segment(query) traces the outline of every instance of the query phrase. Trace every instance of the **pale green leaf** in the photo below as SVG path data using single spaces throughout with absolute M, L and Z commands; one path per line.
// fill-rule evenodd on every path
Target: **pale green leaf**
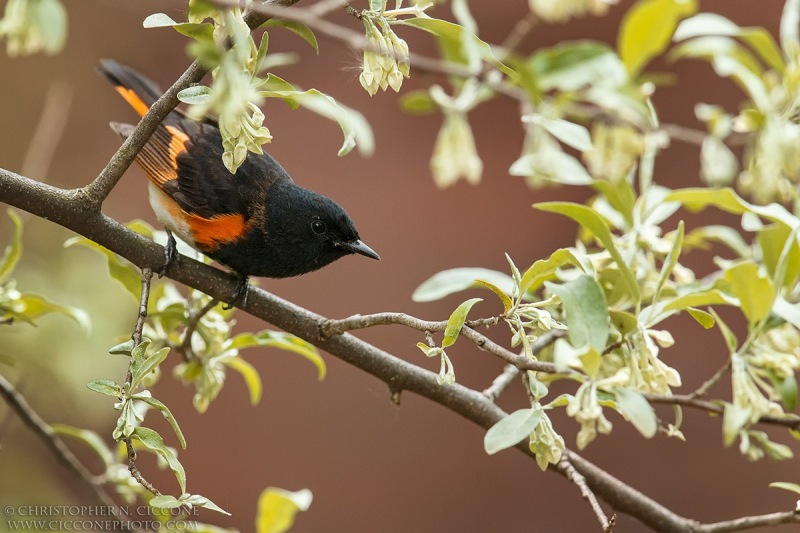
M 546 259 L 541 259 L 534 262 L 525 272 L 521 277 L 520 288 L 521 293 L 536 291 L 545 281 L 549 281 L 555 277 L 558 269 L 567 265 L 571 265 L 582 268 L 581 263 L 571 250 L 563 248 L 555 251 Z
M 796 483 L 788 482 L 773 482 L 769 484 L 769 488 L 777 488 L 790 491 L 795 493 L 800 494 L 800 484 Z
M 800 247 L 797 242 L 797 233 L 799 226 L 792 230 L 782 224 L 772 224 L 760 230 L 757 237 L 757 241 L 761 249 L 763 263 L 772 277 L 773 285 L 789 288 L 793 287 L 800 275 Z
M 715 324 L 714 316 L 709 313 L 699 309 L 688 307 L 687 311 L 703 328 L 708 329 L 712 328 Z
M 593 149 L 591 138 L 588 130 L 583 126 L 566 120 L 561 118 L 551 118 L 535 113 L 531 113 L 523 117 L 523 122 L 527 122 L 536 124 L 542 127 L 551 135 L 565 144 L 582 152 L 587 152 Z
M 592 233 L 604 246 L 618 266 L 632 299 L 638 303 L 641 299 L 641 293 L 637 282 L 633 274 L 615 245 L 609 226 L 596 211 L 583 205 L 569 202 L 546 202 L 534 204 L 533 206 L 543 211 L 558 213 L 573 219 L 584 228 Z
M 724 56 L 729 57 L 737 62 L 750 71 L 759 75 L 763 74 L 764 68 L 757 58 L 748 49 L 733 38 L 716 36 L 698 37 L 690 39 L 673 48 L 668 55 L 669 60 L 675 60 L 683 58 L 697 58 L 712 61 L 715 57 Z
M 580 186 L 591 185 L 594 180 L 577 158 L 559 149 L 549 149 L 538 152 L 523 155 L 511 164 L 509 168 L 509 175 L 516 176 L 533 177 L 564 185 Z
M 776 299 L 772 310 L 781 318 L 788 322 L 800 330 L 800 304 L 793 304 L 786 301 L 780 294 Z
M 419 89 L 406 92 L 401 95 L 399 101 L 401 109 L 409 113 L 422 115 L 429 114 L 437 110 L 437 106 L 430 95 L 430 91 L 426 89 Z
M 83 332 L 87 335 L 91 330 L 91 321 L 89 315 L 84 310 L 74 307 L 57 304 L 48 300 L 44 297 L 33 293 L 25 293 L 14 303 L 21 308 L 19 309 L 10 310 L 9 313 L 13 316 L 24 318 L 31 322 L 43 315 L 50 313 L 57 313 L 65 315 L 73 319 L 80 327 Z
M 146 17 L 143 23 L 143 28 L 171 27 L 177 25 L 178 23 L 170 17 L 164 13 L 155 13 Z
M 262 385 L 259 373 L 255 368 L 246 361 L 240 357 L 235 357 L 224 361 L 225 365 L 238 372 L 244 379 L 249 392 L 251 405 L 255 406 L 260 402 L 262 391 Z
M 141 277 L 135 266 L 126 260 L 122 259 L 111 251 L 92 241 L 83 237 L 76 237 L 67 240 L 64 245 L 68 247 L 76 244 L 96 250 L 106 256 L 109 273 L 111 277 L 121 283 L 126 290 L 134 299 L 138 303 L 140 298 L 141 286 Z
M 565 91 L 574 91 L 587 86 L 603 84 L 615 87 L 621 86 L 628 81 L 628 75 L 624 65 L 617 55 L 607 44 L 594 41 L 585 40 L 563 42 L 551 48 L 546 48 L 538 51 L 531 56 L 526 65 L 526 70 L 532 78 L 532 82 L 537 91 L 543 92 L 558 89 Z
M 677 263 L 681 252 L 684 234 L 684 223 L 681 219 L 672 246 L 669 253 L 662 266 L 654 296 L 653 297 L 653 302 L 658 301 L 661 291 L 665 283 L 668 279 Z
M 148 503 L 150 507 L 164 509 L 174 509 L 179 508 L 183 506 L 182 502 L 178 499 L 171 495 L 162 495 L 151 498 Z
M 484 448 L 487 454 L 493 454 L 516 445 L 531 434 L 541 419 L 543 412 L 539 409 L 526 408 L 518 410 L 506 416 L 499 421 L 488 430 L 484 438 Z
M 604 350 L 608 336 L 609 315 L 605 295 L 596 279 L 588 275 L 582 275 L 562 285 L 547 282 L 546 286 L 549 291 L 557 295 L 563 304 L 570 343 L 577 348 L 590 346 L 600 353 Z
M 784 5 L 784 9 L 781 17 L 780 30 L 780 39 L 781 47 L 785 55 L 789 58 L 795 60 L 800 56 L 800 0 L 787 0 Z
M 480 279 L 475 281 L 476 285 L 486 288 L 490 290 L 496 294 L 501 301 L 503 308 L 503 314 L 507 313 L 511 308 L 513 304 L 512 300 L 505 292 L 495 285 L 489 282 Z
M 706 249 L 710 249 L 709 241 L 718 242 L 725 245 L 733 251 L 740 257 L 747 257 L 750 253 L 749 245 L 745 242 L 740 233 L 733 228 L 728 226 L 718 225 L 709 225 L 700 227 L 686 234 L 684 240 L 684 248 L 689 249 L 695 248 Z
M 86 386 L 91 390 L 98 393 L 114 397 L 120 397 L 122 394 L 121 386 L 112 380 L 104 378 L 89 381 Z
M 477 279 L 490 283 L 509 295 L 513 294 L 514 280 L 506 274 L 498 271 L 481 268 L 465 268 L 447 269 L 436 274 L 417 287 L 412 295 L 412 300 L 416 302 L 427 302 L 441 299 L 451 294 L 477 286 Z
M 131 366 L 132 373 L 131 390 L 136 390 L 138 387 L 149 375 L 153 371 L 165 360 L 170 350 L 169 346 L 161 349 L 143 359 L 140 364 Z M 135 353 L 136 347 L 133 353 Z
M 133 398 L 142 401 L 159 410 L 172 428 L 177 437 L 182 449 L 186 449 L 186 443 L 185 438 L 176 420 L 166 405 L 157 399 L 150 396 L 140 395 L 134 395 Z
M 256 533 L 283 533 L 289 530 L 293 525 L 297 511 L 305 511 L 310 507 L 313 497 L 310 490 L 305 489 L 295 492 L 273 487 L 269 487 L 261 493 L 258 503 L 258 509 L 256 517 Z
M 743 261 L 725 270 L 724 278 L 730 285 L 732 293 L 739 299 L 742 311 L 748 319 L 751 328 L 766 317 L 772 307 L 776 294 L 775 288 L 770 279 L 761 272 L 758 265 L 749 261 Z
M 201 507 L 230 516 L 231 513 L 224 510 L 209 499 L 205 497 L 198 495 L 183 494 L 180 498 L 181 503 L 182 503 L 191 509 L 195 506 Z
M 133 339 L 130 339 L 109 349 L 109 354 L 116 355 L 124 355 L 131 356 L 133 348 L 135 347 Z
M 254 346 L 271 347 L 292 352 L 305 358 L 317 367 L 319 380 L 325 379 L 326 371 L 326 366 L 324 361 L 315 347 L 306 341 L 290 334 L 281 332 L 265 330 L 257 334 L 249 333 L 243 333 L 238 335 L 232 339 L 229 345 L 230 348 L 241 349 Z
M 733 355 L 736 351 L 738 346 L 738 340 L 735 334 L 719 316 L 713 308 L 708 309 L 712 315 L 722 334 L 729 353 Z
M 445 330 L 441 347 L 444 349 L 454 344 L 458 337 L 470 310 L 475 304 L 483 300 L 480 298 L 473 298 L 464 302 L 457 307 L 450 316 Z
M 617 410 L 631 422 L 641 434 L 647 438 L 651 438 L 656 434 L 658 427 L 658 419 L 652 407 L 642 395 L 641 393 L 632 389 L 622 388 L 614 389 Z
M 639 0 L 624 16 L 621 24 L 617 47 L 621 58 L 630 73 L 634 75 L 638 74 L 650 60 L 664 51 L 669 44 L 680 19 L 695 13 L 697 8 L 696 0 Z
M 186 475 L 183 467 L 178 460 L 174 452 L 167 447 L 158 433 L 150 429 L 142 427 L 136 427 L 131 436 L 140 440 L 145 447 L 161 456 L 166 462 L 175 475 L 180 487 L 181 494 L 186 493 Z
M 177 97 L 181 102 L 192 105 L 203 105 L 209 103 L 212 97 L 212 88 L 202 85 L 195 85 L 182 90 L 178 93 Z
M 355 110 L 345 106 L 328 96 L 315 89 L 311 89 L 303 92 L 299 91 L 271 90 L 259 92 L 262 97 L 280 98 L 306 108 L 324 117 L 337 122 L 342 130 L 344 137 L 344 142 L 339 152 L 338 156 L 344 156 L 357 146 L 362 155 L 369 156 L 374 152 L 374 138 L 371 128 L 362 114 Z
M 637 329 L 638 325 L 638 320 L 636 316 L 628 312 L 614 309 L 609 309 L 610 322 L 615 327 L 617 331 L 623 335 L 627 335 Z
M 106 467 L 110 466 L 116 462 L 113 454 L 106 443 L 98 434 L 93 431 L 58 423 L 50 424 L 51 429 L 58 435 L 65 436 L 75 439 L 83 443 L 93 450 L 100 458 Z

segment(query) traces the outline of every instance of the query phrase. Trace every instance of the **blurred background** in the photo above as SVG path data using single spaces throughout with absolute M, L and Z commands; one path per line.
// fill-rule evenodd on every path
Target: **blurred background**
M 423 399 L 406 393 L 399 408 L 391 403 L 386 385 L 324 353 L 329 376 L 318 383 L 315 369 L 301 358 L 276 350 L 252 349 L 243 356 L 261 372 L 265 391 L 260 405 L 251 407 L 242 379 L 232 372 L 219 398 L 200 416 L 191 405 L 193 391 L 165 374 L 153 392 L 172 409 L 186 436 L 189 447 L 178 455 L 188 474 L 188 492 L 207 496 L 232 514 L 231 518 L 203 511 L 201 520 L 252 531 L 258 495 L 266 486 L 313 490 L 311 511 L 298 516 L 294 531 L 356 532 L 457 531 L 595 531 L 598 523 L 575 486 L 556 474 L 540 472 L 533 461 L 513 450 L 487 457 L 482 444 L 484 430 Z M 370 98 L 358 83 L 359 53 L 320 36 L 320 56 L 294 35 L 278 28 L 270 34 L 270 52 L 299 52 L 302 61 L 277 73 L 302 88 L 319 88 L 364 113 L 375 131 L 377 148 L 373 158 L 335 155 L 341 143 L 339 127 L 312 114 L 271 100 L 263 107 L 274 141 L 266 147 L 300 184 L 333 198 L 348 210 L 364 240 L 382 256 L 380 263 L 353 256 L 298 279 L 261 281 L 260 287 L 326 316 L 336 318 L 382 311 L 402 311 L 431 321 L 445 319 L 466 294 L 427 304 L 412 303 L 410 294 L 424 280 L 443 269 L 471 265 L 506 271 L 505 252 L 522 268 L 575 240 L 577 227 L 568 219 L 533 211 L 533 201 L 587 199 L 588 190 L 563 188 L 533 191 L 506 170 L 520 153 L 523 132 L 515 103 L 500 97 L 469 115 L 486 171 L 478 186 L 461 183 L 442 192 L 433 185 L 428 164 L 441 116 L 412 117 L 399 111 L 398 98 L 392 91 Z M 142 29 L 142 19 L 159 10 L 183 21 L 183 1 L 67 0 L 70 37 L 61 55 L 10 59 L 0 52 L 0 166 L 20 173 L 48 95 L 66 112 L 62 135 L 53 123 L 52 164 L 45 173 L 31 176 L 66 189 L 91 182 L 120 144 L 108 121 L 136 121 L 134 113 L 94 70 L 101 58 L 112 58 L 136 68 L 167 87 L 188 67 L 187 39 L 170 29 Z M 89 249 L 62 247 L 71 233 L 46 221 L 25 215 L 24 256 L 15 273 L 21 289 L 46 294 L 53 300 L 85 308 L 94 320 L 91 335 L 83 335 L 68 318 L 53 315 L 41 319 L 38 327 L 23 325 L 0 329 L 0 355 L 15 362 L 3 370 L 46 421 L 89 427 L 109 439 L 117 415 L 108 399 L 86 389 L 85 382 L 100 377 L 123 379 L 128 360 L 107 354 L 108 347 L 130 334 L 135 320 L 136 304 L 106 273 L 105 259 Z M 722 448 L 721 420 L 686 410 L 683 430 L 688 442 L 658 436 L 648 442 L 613 412 L 607 413 L 614 424 L 613 436 L 601 436 L 582 453 L 590 460 L 680 514 L 706 522 L 793 508 L 791 493 L 767 488 L 769 481 L 800 481 L 797 461 L 749 463 L 735 448 Z M 5 405 L 0 403 L 0 499 L 3 505 L 86 504 L 82 488 Z M 659 60 L 650 68 L 676 72 L 677 83 L 658 89 L 654 101 L 663 121 L 701 128 L 692 111 L 695 102 L 718 103 L 733 112 L 742 98 L 734 84 L 717 78 L 707 64 L 688 60 L 669 65 Z M 706 332 L 686 316 L 676 318 L 676 345 L 661 356 L 683 374 L 683 393 L 692 390 L 723 363 L 724 345 L 718 332 Z M 598 39 L 614 43 L 620 18 L 633 2 L 623 0 L 603 18 L 588 17 L 560 25 L 538 25 L 520 47 L 527 52 L 565 40 Z M 148 205 L 144 173 L 132 166 L 103 207 L 106 214 L 124 223 L 138 217 L 158 226 Z M 743 26 L 764 26 L 776 34 L 783 0 L 701 0 L 701 10 L 723 14 Z M 484 40 L 499 43 L 529 10 L 526 0 L 470 3 Z M 459 383 L 482 391 L 503 370 L 501 362 L 462 341 L 450 351 Z M 698 185 L 698 148 L 675 142 L 656 162 L 656 180 L 669 187 Z M 398 356 L 435 371 L 439 361 L 425 359 L 414 345 L 424 337 L 396 326 L 359 331 L 358 336 Z M 145 457 L 139 465 L 155 485 L 177 493 L 173 476 Z M 420 32 L 401 32 L 415 52 L 433 54 L 434 41 Z M 578 425 L 558 412 L 553 423 L 572 449 Z M 520 386 L 514 387 L 498 403 L 509 411 L 526 405 Z M 490 297 L 472 311 L 474 316 L 499 314 L 500 306 Z M 413 71 L 403 90 L 426 86 L 432 79 Z M 693 253 L 686 264 L 707 269 L 712 254 Z M 148 421 L 170 441 L 171 434 L 161 418 L 151 413 Z M 240 330 L 262 330 L 263 324 L 239 314 Z M 644 527 L 620 515 L 618 531 L 641 531 Z M 681 212 L 666 224 L 672 229 L 682 215 L 690 229 L 702 219 Z M 337 12 L 330 19 L 359 30 L 356 20 Z M 0 246 L 10 241 L 10 224 L 2 214 Z M 28 154 L 30 173 L 49 155 Z M 72 447 L 97 471 L 93 458 L 77 445 Z M 709 212 L 724 224 L 738 222 Z M 505 340 L 503 327 L 492 336 Z

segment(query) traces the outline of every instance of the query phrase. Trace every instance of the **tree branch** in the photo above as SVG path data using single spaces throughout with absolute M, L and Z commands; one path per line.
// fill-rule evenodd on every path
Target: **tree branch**
M 589 503 L 601 526 L 603 533 L 611 533 L 617 519 L 613 514 L 610 520 L 600 506 L 595 495 L 587 485 L 586 480 L 574 467 L 571 463 L 569 458 L 569 454 L 563 454 L 558 463 L 558 468 L 561 469 L 566 477 L 579 488 L 582 497 Z
M 0 375 L 0 394 L 9 406 L 17 415 L 45 444 L 51 450 L 58 460 L 77 476 L 89 490 L 96 501 L 103 506 L 109 509 L 116 517 L 120 517 L 116 504 L 110 496 L 101 488 L 90 471 L 82 464 L 54 430 L 37 414 L 26 400 L 4 376 Z M 131 531 L 122 520 L 119 525 L 126 531 Z
M 325 338 L 349 331 L 381 325 L 398 324 L 424 332 L 440 332 L 445 330 L 447 326 L 447 321 L 436 322 L 423 320 L 403 313 L 384 312 L 371 315 L 355 315 L 341 320 L 326 320 L 320 324 L 319 331 L 320 337 Z M 474 330 L 474 326 L 487 324 L 486 320 L 468 322 L 460 331 L 460 335 L 471 341 L 480 348 L 498 357 L 521 370 L 529 370 L 550 373 L 559 373 L 558 369 L 551 363 L 536 361 L 510 351 L 495 343 L 487 337 Z M 532 352 L 534 356 L 551 344 L 564 333 L 554 330 L 541 336 L 539 340 L 532 345 Z M 496 323 L 497 319 L 493 318 L 487 323 Z

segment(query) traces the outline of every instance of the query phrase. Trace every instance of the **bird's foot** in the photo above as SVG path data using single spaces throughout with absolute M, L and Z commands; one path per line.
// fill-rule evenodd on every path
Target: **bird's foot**
M 158 273 L 159 277 L 163 277 L 169 267 L 177 258 L 178 254 L 176 241 L 171 231 L 166 230 L 167 238 L 167 243 L 164 250 L 164 264 Z
M 248 276 L 240 275 L 237 274 L 238 278 L 237 284 L 235 289 L 231 296 L 231 302 L 222 307 L 225 310 L 230 310 L 238 303 L 243 306 L 246 305 L 249 289 Z

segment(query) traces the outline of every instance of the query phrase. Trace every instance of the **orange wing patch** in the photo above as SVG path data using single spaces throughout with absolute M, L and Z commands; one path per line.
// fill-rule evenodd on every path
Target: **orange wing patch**
M 211 218 L 205 218 L 192 214 L 184 213 L 185 218 L 191 229 L 194 242 L 204 251 L 214 251 L 221 245 L 233 242 L 239 240 L 246 233 L 247 227 L 243 214 L 230 214 L 222 215 Z
M 131 89 L 126 88 L 122 86 L 116 86 L 115 89 L 138 114 L 143 117 L 147 113 L 149 106 Z

